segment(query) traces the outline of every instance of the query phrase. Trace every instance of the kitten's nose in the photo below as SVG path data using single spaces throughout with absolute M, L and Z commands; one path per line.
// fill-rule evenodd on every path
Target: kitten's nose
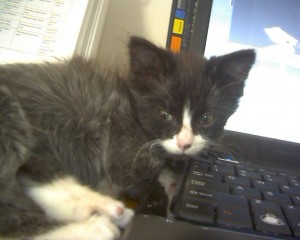
M 184 151 L 191 147 L 191 144 L 185 144 L 182 146 L 179 147 Z
M 183 151 L 185 151 L 191 147 L 191 144 L 190 143 L 178 142 L 177 144 L 179 148 Z
M 193 135 L 191 131 L 184 128 L 178 133 L 176 140 L 177 141 L 177 145 L 183 152 L 190 148 L 192 145 L 193 139 Z

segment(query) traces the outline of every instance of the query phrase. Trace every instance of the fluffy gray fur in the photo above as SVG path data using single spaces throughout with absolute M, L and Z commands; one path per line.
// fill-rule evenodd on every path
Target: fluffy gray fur
M 208 128 L 194 127 L 210 140 L 220 137 L 227 119 L 234 112 L 243 93 L 244 82 L 254 61 L 254 52 L 249 50 L 221 58 L 214 58 L 210 61 L 186 54 L 174 54 L 159 48 L 142 39 L 132 38 L 129 45 L 131 69 L 128 76 L 119 76 L 118 74 L 100 70 L 93 62 L 78 57 L 56 63 L 0 65 L 0 236 L 30 236 L 64 224 L 47 218 L 41 208 L 26 195 L 26 189 L 33 184 L 43 184 L 65 176 L 72 176 L 80 182 L 96 191 L 118 198 L 124 193 L 138 197 L 144 194 L 158 176 L 167 153 L 159 144 L 161 139 L 172 138 L 181 127 L 183 102 L 191 102 L 193 113 L 200 115 L 208 111 L 209 106 L 221 106 L 216 110 L 218 118 L 215 125 Z M 167 123 L 155 115 L 161 107 L 170 107 L 170 112 L 174 111 L 174 119 L 178 114 L 178 122 Z

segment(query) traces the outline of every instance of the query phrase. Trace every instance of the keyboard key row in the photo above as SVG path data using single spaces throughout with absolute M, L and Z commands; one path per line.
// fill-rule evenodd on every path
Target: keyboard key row
M 232 195 L 235 195 L 250 199 L 261 199 L 274 202 L 285 204 L 296 205 L 300 205 L 300 196 L 294 196 L 290 197 L 290 196 L 282 193 L 270 191 L 260 191 L 257 189 L 252 188 L 248 188 L 244 186 L 235 185 L 230 187 L 227 185 L 220 183 L 205 181 L 191 179 L 187 187 L 186 191 L 188 195 L 194 196 L 211 197 L 215 193 L 224 193 Z
M 253 229 L 253 230 L 300 237 L 300 178 L 296 177 L 291 174 L 269 170 L 241 164 L 237 164 L 225 161 L 225 162 L 214 161 L 213 163 L 207 162 L 198 162 L 193 164 L 190 169 L 191 174 L 186 180 L 186 187 L 181 200 L 181 207 L 177 207 L 177 215 L 182 218 L 194 221 L 215 224 L 225 226 Z
M 271 207 L 263 209 L 262 207 L 255 207 L 250 210 L 240 205 L 231 204 L 233 203 L 228 201 L 229 199 L 225 198 L 225 201 L 216 206 L 214 202 L 199 200 L 184 199 L 179 210 L 178 215 L 182 218 L 194 221 L 214 224 L 214 223 L 227 226 L 254 229 L 260 231 L 290 235 L 292 234 L 288 225 L 288 221 L 291 223 L 293 232 L 295 236 L 300 236 L 299 218 L 291 217 L 289 216 L 286 218 L 279 207 Z M 234 200 L 237 198 L 233 198 L 229 200 Z
M 196 168 L 199 170 L 204 171 L 217 172 L 222 173 L 226 175 L 235 175 L 240 176 L 247 175 L 254 179 L 261 180 L 268 180 L 282 184 L 289 184 L 291 185 L 295 184 L 295 186 L 300 186 L 300 177 L 294 176 L 293 173 L 279 172 L 272 170 L 268 169 L 245 164 L 232 162 L 228 161 L 221 161 L 217 160 L 215 161 L 208 161 L 204 162 L 200 161 L 196 161 L 192 164 L 192 168 Z
M 291 195 L 300 196 L 300 187 L 295 186 L 296 182 L 296 180 L 293 181 L 293 185 L 290 186 L 288 185 L 286 180 L 280 182 L 281 177 L 277 177 L 272 179 L 266 177 L 267 181 L 255 179 L 253 174 L 251 179 L 245 176 L 247 175 L 241 176 L 225 175 L 225 176 L 218 172 L 208 172 L 192 169 L 191 172 L 195 179 L 202 179 L 205 181 L 213 181 L 222 183 L 226 183 L 232 185 L 239 185 L 246 186 L 250 188 L 251 187 L 261 190 L 275 191 L 285 193 Z M 285 183 L 287 184 L 282 184 Z

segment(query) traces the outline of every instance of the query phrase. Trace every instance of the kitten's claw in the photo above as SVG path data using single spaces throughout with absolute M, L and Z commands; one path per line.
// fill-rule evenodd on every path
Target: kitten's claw
M 112 220 L 119 226 L 119 227 L 124 228 L 126 227 L 134 215 L 134 211 L 130 209 L 126 208 L 125 207 L 123 214 L 119 215 L 119 217 L 115 219 Z
M 124 214 L 125 208 L 124 204 L 116 200 L 112 199 L 107 199 L 107 206 L 105 210 L 104 208 L 105 213 L 112 217 L 113 218 L 117 218 L 122 215 Z
M 110 213 L 111 214 L 108 214 L 111 218 L 119 227 L 124 228 L 125 228 L 134 215 L 134 211 L 130 209 L 125 207 L 122 203 L 115 200 L 112 201 L 115 201 L 108 205 L 108 207 L 107 207 Z

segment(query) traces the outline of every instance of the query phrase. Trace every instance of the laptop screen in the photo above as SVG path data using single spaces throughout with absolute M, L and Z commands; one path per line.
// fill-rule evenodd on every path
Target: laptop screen
M 299 15 L 300 4 L 300 0 L 214 0 L 212 5 L 204 54 L 207 57 L 224 54 L 241 49 L 254 48 L 257 54 L 257 61 L 251 72 L 247 81 L 244 95 L 240 102 L 240 106 L 236 113 L 230 118 L 225 128 L 229 130 L 273 138 L 300 143 L 300 30 L 300 13 Z

